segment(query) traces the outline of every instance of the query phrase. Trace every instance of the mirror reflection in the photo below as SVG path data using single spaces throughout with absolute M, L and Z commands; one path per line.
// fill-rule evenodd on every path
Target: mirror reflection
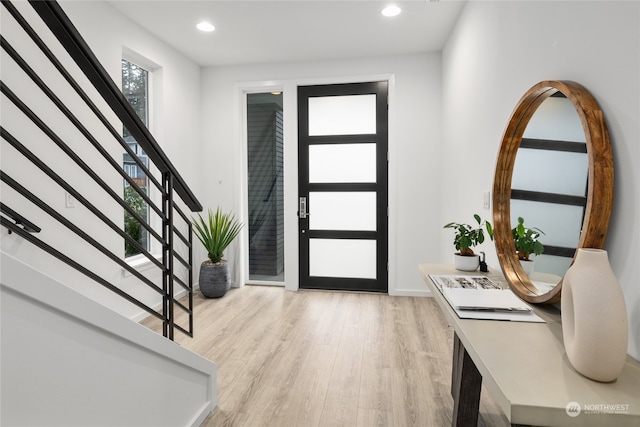
M 558 91 L 554 96 L 548 97 L 538 108 L 528 124 L 517 152 L 512 176 L 510 218 L 513 227 L 517 226 L 519 217 L 524 218 L 524 225 L 529 228 L 536 228 L 545 233 L 538 238 L 545 248 L 541 255 L 530 255 L 530 262 L 522 262 L 523 268 L 539 292 L 545 293 L 558 284 L 571 264 L 575 251 L 579 244 L 581 228 L 583 223 L 587 198 L 589 168 L 586 139 L 580 118 L 573 103 Z
M 591 248 L 602 248 L 606 239 L 613 200 L 614 168 L 612 151 L 604 115 L 595 99 L 586 88 L 573 81 L 545 80 L 531 87 L 519 101 L 508 122 L 498 154 L 493 189 L 493 210 L 494 240 L 501 269 L 511 289 L 521 298 L 529 303 L 552 304 L 560 302 L 562 295 L 562 278 L 578 247 Z M 525 253 L 535 253 L 532 273 L 522 260 Z M 537 230 L 543 230 L 537 241 L 527 238 L 536 236 Z M 544 250 L 540 250 L 539 243 L 544 244 Z M 525 227 L 532 234 L 524 233 Z

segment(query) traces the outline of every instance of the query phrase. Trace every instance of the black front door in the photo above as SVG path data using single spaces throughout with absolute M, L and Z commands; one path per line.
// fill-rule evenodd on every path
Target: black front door
M 300 288 L 388 292 L 388 154 L 388 82 L 380 82 L 310 86 L 298 87 L 299 201 Z

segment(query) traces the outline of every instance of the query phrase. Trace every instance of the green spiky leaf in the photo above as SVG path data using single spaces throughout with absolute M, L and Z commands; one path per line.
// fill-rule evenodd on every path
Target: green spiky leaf
M 198 219 L 192 219 L 194 229 L 194 233 L 204 246 L 209 258 L 212 262 L 217 263 L 221 261 L 223 256 L 224 251 L 239 234 L 243 226 L 243 224 L 236 220 L 235 216 L 230 213 L 222 213 L 221 209 L 217 208 L 215 214 L 209 209 L 207 219 L 198 214 Z

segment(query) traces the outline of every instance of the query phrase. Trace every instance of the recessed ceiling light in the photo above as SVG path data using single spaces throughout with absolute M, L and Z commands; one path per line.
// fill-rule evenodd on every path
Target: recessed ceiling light
M 207 22 L 202 22 L 196 25 L 197 29 L 204 32 L 211 32 L 215 30 L 215 28 L 211 23 Z
M 396 16 L 401 13 L 401 9 L 397 6 L 393 5 L 390 5 L 383 9 L 381 12 L 383 16 L 390 17 Z

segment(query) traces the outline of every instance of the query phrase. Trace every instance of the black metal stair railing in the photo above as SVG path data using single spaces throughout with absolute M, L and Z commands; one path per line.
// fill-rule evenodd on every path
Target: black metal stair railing
M 164 336 L 174 340 L 174 329 L 193 337 L 193 246 L 191 221 L 184 211 L 200 212 L 202 207 L 184 180 L 56 1 L 28 1 L 35 12 L 29 20 L 11 1 L 2 0 L 2 4 L 13 20 L 11 29 L 18 42 L 5 38 L 5 25 L 0 39 L 2 50 L 13 66 L 11 76 L 5 80 L 5 64 L 0 85 L 3 107 L 10 106 L 21 125 L 2 123 L 0 129 L 3 147 L 3 165 L 20 163 L 18 170 L 30 168 L 48 181 L 29 186 L 31 180 L 17 178 L 5 170 L 0 171 L 0 179 L 4 189 L 10 189 L 12 207 L 5 203 L 5 191 L 0 206 L 2 226 L 150 314 L 162 320 Z M 67 238 L 35 236 L 48 234 L 45 224 L 36 225 L 31 221 L 43 222 L 72 235 L 74 240 L 90 246 L 104 257 L 100 262 L 111 262 L 159 296 L 162 308 L 159 313 L 147 302 L 133 295 L 99 274 L 96 269 L 64 253 L 70 246 L 68 241 L 61 245 L 59 241 Z M 70 196 L 82 206 L 93 221 L 109 233 L 91 233 L 57 210 L 42 192 L 42 188 L 57 188 Z M 133 247 L 161 274 L 161 283 L 131 266 L 124 257 L 124 241 Z M 127 203 L 122 192 L 114 189 L 114 177 L 103 172 L 109 170 L 136 193 L 149 208 L 149 215 L 141 215 Z M 150 247 L 160 248 L 161 257 L 132 237 L 123 228 L 123 211 L 130 215 L 153 242 Z M 113 147 L 128 154 L 144 174 L 151 189 L 147 191 L 126 172 Z M 114 124 L 114 116 L 129 132 L 151 161 L 152 167 L 139 159 Z M 39 66 L 30 65 L 28 58 L 34 57 L 33 51 L 43 59 L 63 78 L 54 85 L 50 76 L 43 76 Z M 41 97 L 37 102 L 24 100 L 19 92 L 25 81 L 30 81 Z M 56 150 L 56 159 L 63 157 L 73 165 L 72 180 L 67 166 L 62 169 L 38 150 Z M 58 112 L 54 120 L 37 110 L 44 101 Z M 176 324 L 176 308 L 187 315 L 188 324 Z M 88 195 L 80 190 L 77 181 L 90 182 L 93 190 Z M 62 98 L 71 91 L 78 97 L 71 108 Z M 180 302 L 175 296 L 181 288 L 187 295 L 187 304 Z M 65 139 L 66 129 L 72 129 L 80 138 Z M 37 140 L 21 131 L 27 126 L 38 136 Z M 113 239 L 120 239 L 122 251 L 114 250 Z M 79 150 L 69 142 L 76 142 L 82 138 L 83 150 Z M 61 131 L 60 116 L 65 118 L 65 130 Z M 42 32 L 42 22 L 50 32 L 45 36 Z M 75 68 L 71 70 L 62 63 L 73 63 Z M 116 207 L 104 210 L 106 202 Z M 9 82 L 15 74 L 19 83 Z M 69 56 L 60 59 L 63 50 Z M 91 120 L 85 119 L 88 110 Z M 83 156 L 92 153 L 90 160 Z M 23 49 L 32 50 L 25 55 Z M 38 16 L 41 22 L 33 22 Z
M 0 212 L 3 213 L 13 220 L 13 224 L 8 223 L 7 228 L 9 229 L 9 233 L 17 229 L 21 229 L 23 232 L 30 233 L 38 233 L 42 230 L 38 226 L 32 223 L 4 204 L 5 203 L 0 202 Z M 0 217 L 3 222 L 8 220 L 4 217 Z M 0 179 L 2 176 L 0 174 Z

